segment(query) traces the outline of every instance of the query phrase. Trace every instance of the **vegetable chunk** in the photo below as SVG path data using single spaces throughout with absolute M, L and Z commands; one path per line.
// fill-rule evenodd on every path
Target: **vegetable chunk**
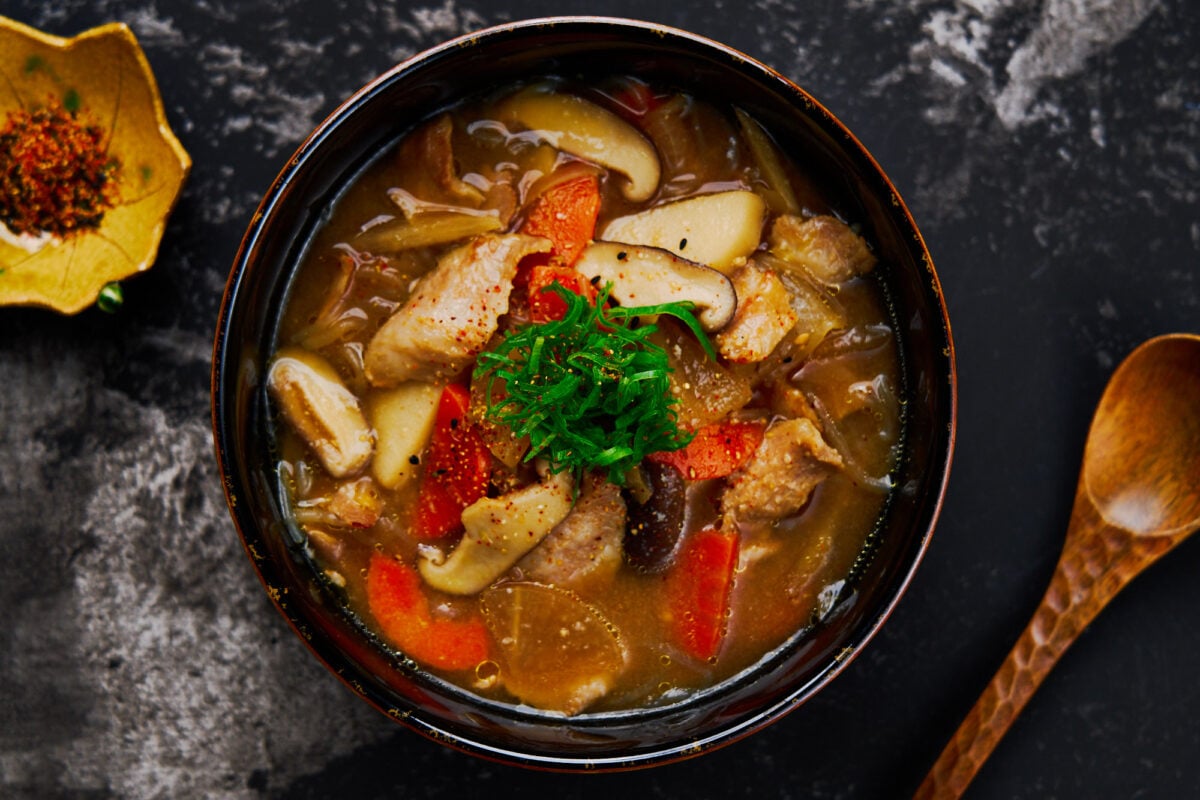
M 432 667 L 453 671 L 471 669 L 488 658 L 490 644 L 486 627 L 480 619 L 457 620 L 434 617 L 428 600 L 421 590 L 419 577 L 411 567 L 378 553 L 373 553 L 370 558 L 366 581 L 368 609 L 382 630 L 383 637 L 415 661 Z
M 435 385 L 423 383 L 407 383 L 372 397 L 368 405 L 369 416 L 377 436 L 376 455 L 372 462 L 372 473 L 378 483 L 388 489 L 395 489 L 417 478 L 420 473 L 420 457 L 428 442 L 433 429 L 441 390 Z
M 425 462 L 412 531 L 417 538 L 426 540 L 440 538 L 456 531 L 462 526 L 461 516 L 465 509 L 485 494 L 490 474 L 491 454 L 479 433 L 469 422 L 469 392 L 463 385 L 451 384 L 442 391 L 438 404 L 428 453 Z
M 502 676 L 505 687 L 519 699 L 532 705 L 570 715 L 578 713 L 609 691 L 613 681 L 625 666 L 625 652 L 616 629 L 598 610 L 567 590 L 537 583 L 515 582 L 489 589 L 481 599 L 487 626 L 498 643 L 503 659 Z
M 738 299 L 730 279 L 718 271 L 676 256 L 669 251 L 657 248 L 598 241 L 586 248 L 576 264 L 576 269 L 588 278 L 613 285 L 612 297 L 623 305 L 634 306 L 655 305 L 672 302 L 691 302 L 695 305 L 697 319 L 706 331 L 721 329 L 733 316 Z
M 598 178 L 593 174 L 585 174 L 553 186 L 537 198 L 521 229 L 523 233 L 546 238 L 552 242 L 551 255 L 564 266 L 572 266 L 592 238 L 601 204 Z
M 608 241 L 656 247 L 728 274 L 741 264 L 759 245 L 766 208 L 764 201 L 752 191 L 735 190 L 698 196 L 654 207 L 647 210 L 614 219 L 601 228 L 598 238 Z
M 648 200 L 657 190 L 661 172 L 658 156 L 652 144 L 631 125 L 612 112 L 578 96 L 546 90 L 541 86 L 519 92 L 502 104 L 501 115 L 535 132 L 554 147 L 621 174 L 627 179 L 621 190 L 627 199 L 637 202 Z
M 707 660 L 716 658 L 725 635 L 734 570 L 737 563 L 738 536 L 713 528 L 705 528 L 695 533 L 684 542 L 673 566 L 667 575 L 667 591 L 671 613 L 671 629 L 675 643 L 696 659 Z
M 566 517 L 571 508 L 573 482 L 567 472 L 545 477 L 543 481 L 498 498 L 483 498 L 464 509 L 461 519 L 467 531 L 454 550 L 444 558 L 423 551 L 419 572 L 432 587 L 451 594 L 469 595 L 481 592 L 540 542 L 558 524 Z
M 758 448 L 763 438 L 764 424 L 759 422 L 745 422 L 729 421 L 708 425 L 699 429 L 686 447 L 680 450 L 652 453 L 649 459 L 673 466 L 688 480 L 703 480 L 725 477 L 739 468 Z

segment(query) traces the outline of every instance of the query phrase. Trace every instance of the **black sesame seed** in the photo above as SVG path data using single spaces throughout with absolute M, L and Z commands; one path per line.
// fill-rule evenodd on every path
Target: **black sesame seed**
M 680 240 L 679 249 L 681 250 L 685 249 L 687 244 L 687 238 L 683 238 Z
M 627 259 L 627 254 L 624 250 L 617 253 L 617 260 L 623 261 Z
M 408 460 L 411 465 L 417 465 L 421 462 L 417 455 L 411 455 Z

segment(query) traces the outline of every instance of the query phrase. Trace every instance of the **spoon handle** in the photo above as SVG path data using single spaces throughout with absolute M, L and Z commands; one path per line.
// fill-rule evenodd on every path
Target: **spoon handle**
M 991 681 L 955 733 L 917 791 L 914 800 L 941 800 L 959 798 L 1032 695 L 1079 633 L 1128 582 L 1175 543 L 1169 538 L 1138 538 L 1123 530 L 1107 526 L 1080 492 L 1078 496 L 1067 541 L 1048 588 L 1033 617 Z

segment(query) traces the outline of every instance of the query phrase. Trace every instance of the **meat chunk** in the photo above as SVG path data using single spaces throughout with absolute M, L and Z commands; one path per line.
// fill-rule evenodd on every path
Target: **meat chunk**
M 589 478 L 569 515 L 551 531 L 538 547 L 528 554 L 518 565 L 528 579 L 567 588 L 572 588 L 611 577 L 622 561 L 622 542 L 626 517 L 626 507 L 617 486 L 599 476 Z
M 843 222 L 834 217 L 825 215 L 805 219 L 786 215 L 778 218 L 772 226 L 768 239 L 769 251 L 787 262 L 802 266 L 817 281 L 827 284 L 838 284 L 870 271 L 876 263 L 876 258 L 862 238 Z
M 714 337 L 718 351 L 726 360 L 737 363 L 759 362 L 766 358 L 792 329 L 798 320 L 798 315 L 793 308 L 791 295 L 787 288 L 775 273 L 760 267 L 751 262 L 733 274 L 732 281 L 738 299 L 733 321 Z
M 746 464 L 729 478 L 729 485 L 721 501 L 726 527 L 740 523 L 764 522 L 792 514 L 804 506 L 814 489 L 835 470 L 843 467 L 843 460 L 839 453 L 825 442 L 817 426 L 807 419 L 799 418 L 779 422 L 768 428 L 759 447 Z
M 420 281 L 409 300 L 380 328 L 367 347 L 364 364 L 367 378 L 374 386 L 392 386 L 406 380 L 446 380 L 462 370 L 483 348 L 497 328 L 499 317 L 508 310 L 508 298 L 519 261 L 527 254 L 549 252 L 549 240 L 518 234 L 480 236 L 444 255 L 432 272 Z

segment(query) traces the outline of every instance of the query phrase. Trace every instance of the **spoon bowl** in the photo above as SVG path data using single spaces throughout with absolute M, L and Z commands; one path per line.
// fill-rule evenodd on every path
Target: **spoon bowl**
M 1083 463 L 1064 548 L 1048 588 L 1033 617 L 992 680 L 943 751 L 915 795 L 922 799 L 959 798 L 1019 713 L 1075 638 L 1125 585 L 1200 526 L 1200 335 L 1174 334 L 1153 338 L 1135 349 L 1115 371 L 1100 400 L 1088 434 Z
M 1200 335 L 1169 335 L 1150 340 L 1135 350 L 1113 375 L 1096 412 L 1086 445 L 1081 479 L 1088 496 L 1106 522 L 1137 536 L 1170 536 L 1197 528 L 1200 520 Z

